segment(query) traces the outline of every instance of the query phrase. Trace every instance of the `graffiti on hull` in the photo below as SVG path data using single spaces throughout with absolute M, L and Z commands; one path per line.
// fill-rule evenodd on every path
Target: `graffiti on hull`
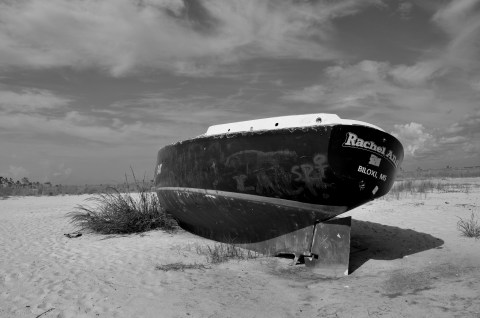
M 301 182 L 303 183 L 305 187 L 312 195 L 317 196 L 318 194 L 316 189 L 321 188 L 324 183 L 323 180 L 325 176 L 325 170 L 327 167 L 327 159 L 325 155 L 320 154 L 316 154 L 313 158 L 313 163 L 305 163 L 300 165 L 296 165 L 291 168 L 291 172 L 296 176 L 294 181 Z
M 236 182 L 236 190 L 240 192 L 255 193 L 260 195 L 275 196 L 295 196 L 305 192 L 314 196 L 319 195 L 319 190 L 326 188 L 324 181 L 325 171 L 328 166 L 327 157 L 322 154 L 317 154 L 312 157 L 299 157 L 296 152 L 286 150 L 271 152 L 264 152 L 256 150 L 244 150 L 233 154 L 226 158 L 225 164 L 226 168 L 234 169 L 231 173 L 231 178 Z

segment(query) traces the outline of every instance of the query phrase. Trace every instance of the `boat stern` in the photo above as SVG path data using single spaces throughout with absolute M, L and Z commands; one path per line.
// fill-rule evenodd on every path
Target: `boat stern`
M 403 147 L 399 141 L 392 135 L 377 129 L 360 125 L 338 125 L 332 128 L 329 146 L 328 159 L 331 168 L 336 177 L 352 189 L 344 195 L 355 195 L 360 197 L 367 201 L 380 197 L 389 192 L 395 180 L 396 175 L 400 168 L 404 156 Z

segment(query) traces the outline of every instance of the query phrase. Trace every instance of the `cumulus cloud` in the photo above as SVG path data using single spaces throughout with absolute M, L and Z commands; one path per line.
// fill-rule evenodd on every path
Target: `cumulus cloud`
M 405 162 L 410 163 L 426 161 L 430 165 L 435 162 L 441 160 L 455 162 L 459 163 L 463 162 L 471 164 L 480 161 L 480 110 L 477 111 L 461 119 L 457 122 L 447 127 L 442 127 L 428 128 L 421 124 L 413 122 L 401 125 L 395 125 L 392 134 L 398 138 L 403 144 L 405 152 Z
M 435 148 L 437 147 L 437 143 L 436 139 L 433 135 L 426 131 L 426 128 L 421 124 L 413 122 L 403 125 L 395 125 L 392 134 L 401 141 L 404 147 L 405 157 L 424 157 L 432 153 Z
M 131 0 L 103 1 L 23 0 L 2 2 L 0 6 L 0 67 L 25 67 L 44 68 L 65 66 L 76 68 L 101 68 L 116 76 L 120 76 L 141 68 L 163 68 L 194 75 L 208 75 L 216 65 L 265 56 L 283 58 L 287 57 L 328 60 L 340 57 L 340 53 L 330 48 L 331 20 L 337 17 L 352 14 L 375 1 L 359 1 L 349 0 L 329 2 L 281 0 L 277 1 L 256 1 L 252 0 L 238 1 L 214 0 L 192 1 L 170 0 Z

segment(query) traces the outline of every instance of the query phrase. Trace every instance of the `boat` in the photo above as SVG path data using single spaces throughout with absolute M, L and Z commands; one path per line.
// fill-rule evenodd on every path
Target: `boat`
M 158 151 L 155 173 L 155 189 L 162 206 L 175 217 L 183 228 L 198 235 L 222 242 L 233 242 L 269 255 L 292 253 L 297 258 L 302 255 L 314 259 L 322 249 L 327 249 L 331 255 L 339 254 L 339 250 L 348 250 L 350 219 L 342 221 L 339 215 L 386 194 L 392 186 L 403 158 L 403 147 L 395 137 L 376 126 L 362 121 L 343 119 L 334 114 L 319 113 L 267 118 L 210 126 L 205 134 L 166 146 Z M 321 235 L 325 235 L 330 248 L 318 247 Z M 332 243 L 339 236 L 346 239 Z

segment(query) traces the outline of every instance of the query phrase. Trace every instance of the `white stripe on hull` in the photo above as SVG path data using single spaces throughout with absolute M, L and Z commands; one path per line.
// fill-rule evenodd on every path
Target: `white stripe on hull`
M 214 200 L 216 196 L 254 202 L 281 206 L 312 211 L 327 212 L 336 215 L 338 215 L 347 211 L 347 206 L 341 206 L 319 205 L 277 198 L 260 196 L 256 195 L 241 193 L 204 189 L 180 187 L 157 187 L 155 191 L 168 191 L 204 194 Z

